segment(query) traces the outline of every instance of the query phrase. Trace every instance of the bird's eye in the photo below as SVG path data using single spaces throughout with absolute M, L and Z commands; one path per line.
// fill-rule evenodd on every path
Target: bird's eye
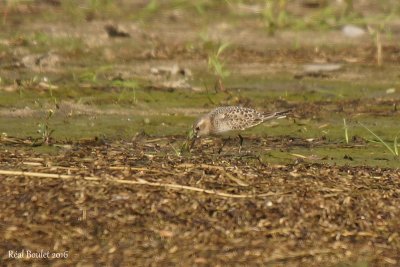
M 194 129 L 197 131 L 201 130 L 200 129 L 200 127 L 198 126 Z

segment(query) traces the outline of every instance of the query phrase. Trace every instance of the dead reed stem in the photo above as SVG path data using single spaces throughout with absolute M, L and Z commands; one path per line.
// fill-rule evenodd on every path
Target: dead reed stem
M 139 178 L 135 180 L 128 180 L 109 178 L 102 178 L 95 176 L 84 176 L 82 177 L 74 175 L 57 174 L 47 173 L 33 172 L 29 172 L 10 170 L 0 170 L 0 175 L 19 176 L 35 177 L 40 178 L 63 179 L 82 179 L 90 181 L 104 181 L 112 183 L 123 184 L 140 185 L 144 185 L 153 187 L 157 187 L 168 188 L 178 190 L 183 190 L 197 192 L 228 198 L 253 198 L 266 197 L 286 194 L 288 193 L 275 193 L 271 192 L 259 194 L 234 194 L 208 189 L 201 188 L 190 186 L 171 183 L 166 183 L 150 182 L 143 179 Z

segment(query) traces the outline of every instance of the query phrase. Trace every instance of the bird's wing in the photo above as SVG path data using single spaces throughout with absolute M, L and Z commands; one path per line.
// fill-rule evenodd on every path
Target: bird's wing
M 252 109 L 240 108 L 231 108 L 233 109 L 228 109 L 215 115 L 215 119 L 219 124 L 219 128 L 223 131 L 234 130 L 243 130 L 257 125 L 263 122 L 262 115 L 256 111 Z

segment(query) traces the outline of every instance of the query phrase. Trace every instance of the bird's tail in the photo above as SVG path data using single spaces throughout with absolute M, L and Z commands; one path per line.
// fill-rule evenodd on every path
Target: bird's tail
M 284 110 L 286 111 L 281 111 L 272 113 L 264 114 L 263 121 L 265 121 L 273 119 L 279 119 L 286 118 L 287 115 L 293 111 L 290 110 Z

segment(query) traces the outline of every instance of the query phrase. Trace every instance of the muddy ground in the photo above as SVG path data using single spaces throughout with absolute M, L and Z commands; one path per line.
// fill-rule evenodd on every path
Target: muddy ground
M 65 1 L 30 1 L 0 3 L 0 170 L 0 263 L 6 266 L 285 266 L 400 266 L 400 176 L 397 137 L 399 133 L 400 71 L 400 7 L 397 1 L 289 1 L 269 6 L 263 1 L 203 1 Z M 220 154 L 221 138 L 205 138 L 197 141 L 190 151 L 182 150 L 189 129 L 197 116 L 221 105 L 242 105 L 266 111 L 291 109 L 292 113 L 287 118 L 266 123 L 243 133 L 245 139 L 242 153 L 238 153 L 238 140 L 232 135 Z M 229 43 L 218 56 L 217 50 Z M 208 63 L 214 57 L 213 67 Z

